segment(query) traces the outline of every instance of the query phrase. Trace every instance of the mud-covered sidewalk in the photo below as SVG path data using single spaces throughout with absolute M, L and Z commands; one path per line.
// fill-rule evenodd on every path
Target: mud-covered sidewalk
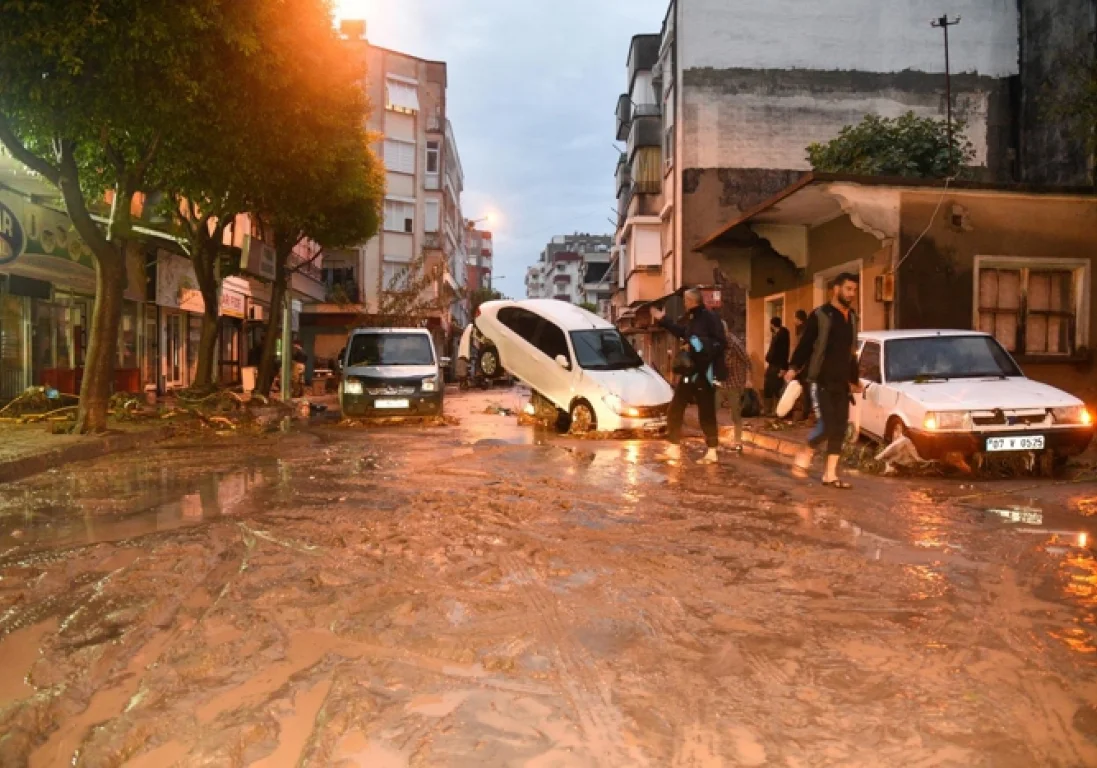
M 756 458 L 728 458 L 720 467 L 671 469 L 654 463 L 654 442 L 567 440 L 518 427 L 514 418 L 484 414 L 487 403 L 517 396 L 493 393 L 450 398 L 462 426 L 363 430 L 331 426 L 266 439 L 175 442 L 3 486 L 0 507 L 0 763 L 5 766 L 645 766 L 1077 766 L 1097 764 L 1097 573 L 1092 548 L 1093 484 L 976 487 L 862 478 L 855 494 L 822 490 Z

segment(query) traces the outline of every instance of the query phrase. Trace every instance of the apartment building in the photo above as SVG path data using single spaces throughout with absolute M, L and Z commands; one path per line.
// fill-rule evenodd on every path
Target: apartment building
M 660 32 L 633 37 L 626 60 L 626 87 L 617 104 L 617 140 L 626 144 L 617 164 L 618 226 L 614 252 L 620 266 L 616 304 L 619 311 L 692 284 L 750 285 L 749 265 L 709 238 L 720 227 L 793 183 L 810 169 L 805 150 L 813 142 L 826 142 L 870 113 L 894 117 L 911 110 L 922 117 L 946 117 L 944 37 L 922 5 L 903 0 L 828 0 L 808 6 L 795 0 L 748 4 L 742 0 L 671 0 Z M 1080 55 L 1092 62 L 1097 15 L 1093 0 L 954 0 L 947 11 L 963 21 L 950 29 L 953 112 L 975 149 L 976 176 L 984 182 L 1089 183 L 1086 147 L 1040 108 L 1057 62 Z M 745 313 L 741 298 L 724 310 L 734 321 Z
M 474 222 L 469 222 L 467 228 L 467 258 L 466 263 L 467 287 L 469 292 L 484 289 L 492 288 L 494 270 L 493 261 L 494 249 L 492 232 L 476 228 Z
M 526 289 L 528 298 L 553 298 L 577 304 L 597 304 L 602 295 L 610 296 L 610 285 L 602 285 L 611 265 L 613 237 L 583 233 L 555 236 L 542 252 L 538 262 L 526 272 Z
M 344 37 L 361 51 L 365 88 L 372 107 L 367 128 L 380 139 L 374 149 L 385 165 L 386 187 L 381 229 L 376 237 L 354 249 L 327 255 L 323 277 L 330 290 L 325 302 L 306 306 L 302 338 L 318 360 L 334 357 L 343 344 L 348 328 L 367 323 L 380 323 L 411 280 L 420 283 L 430 280 L 420 303 L 442 306 L 426 319 L 440 348 L 446 348 L 468 321 L 466 304 L 459 299 L 467 283 L 467 243 L 461 201 L 464 188 L 464 174 L 452 125 L 447 118 L 447 63 L 432 61 L 370 44 L 362 22 L 343 22 Z

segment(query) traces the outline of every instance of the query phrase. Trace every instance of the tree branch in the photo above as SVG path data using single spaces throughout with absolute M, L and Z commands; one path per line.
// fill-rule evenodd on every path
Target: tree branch
M 157 133 L 150 142 L 144 154 L 138 161 L 131 171 L 128 181 L 131 188 L 135 191 L 139 190 L 143 185 L 146 174 L 150 166 L 153 161 L 161 143 L 161 134 Z
M 16 134 L 8 120 L 4 115 L 0 113 L 0 142 L 5 146 L 15 159 L 41 175 L 56 186 L 60 187 L 61 173 L 60 169 L 29 150 Z

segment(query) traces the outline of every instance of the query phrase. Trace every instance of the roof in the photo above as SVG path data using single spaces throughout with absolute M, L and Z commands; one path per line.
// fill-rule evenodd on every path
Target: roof
M 982 331 L 955 329 L 911 329 L 909 330 L 863 331 L 858 335 L 863 339 L 884 342 L 891 340 L 944 337 L 979 336 L 990 336 Z
M 593 329 L 612 329 L 614 325 L 605 319 L 569 302 L 553 299 L 529 299 L 525 300 L 485 302 L 484 307 L 501 308 L 508 306 L 514 306 L 527 309 L 557 324 L 566 331 L 571 331 Z
M 827 184 L 846 184 L 902 190 L 951 191 L 957 193 L 990 193 L 1035 196 L 1054 196 L 1097 199 L 1097 193 L 1092 188 L 1018 184 L 991 183 L 974 181 L 896 177 L 868 176 L 807 172 L 800 179 L 761 203 L 743 212 L 701 241 L 693 250 L 700 251 L 710 246 L 744 223 L 813 223 L 835 217 L 843 212 L 839 203 L 826 195 L 821 186 Z

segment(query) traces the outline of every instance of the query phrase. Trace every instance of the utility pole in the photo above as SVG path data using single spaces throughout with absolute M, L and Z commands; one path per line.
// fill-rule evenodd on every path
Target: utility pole
M 949 160 L 949 168 L 950 174 L 953 170 L 953 130 L 950 63 L 949 27 L 957 25 L 961 22 L 961 17 L 957 16 L 950 19 L 946 14 L 931 21 L 931 27 L 943 29 L 945 52 L 947 120 L 947 133 Z

